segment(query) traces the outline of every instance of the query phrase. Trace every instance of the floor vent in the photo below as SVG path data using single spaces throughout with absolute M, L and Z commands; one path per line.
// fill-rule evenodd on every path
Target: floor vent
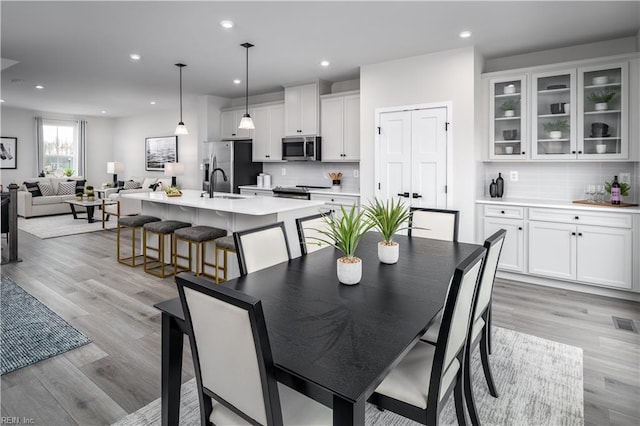
M 629 331 L 637 334 L 638 333 L 633 320 L 624 318 L 620 318 L 614 316 L 612 317 L 615 328 L 620 330 Z

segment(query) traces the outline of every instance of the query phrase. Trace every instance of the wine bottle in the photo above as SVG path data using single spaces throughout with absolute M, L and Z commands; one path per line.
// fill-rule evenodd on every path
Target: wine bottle
M 499 175 L 497 179 L 496 180 L 497 193 L 496 194 L 498 198 L 502 198 L 502 197 L 504 193 L 504 181 L 501 175 L 501 173 L 499 173 Z
M 497 185 L 494 179 L 492 179 L 492 181 L 489 186 L 489 191 L 491 199 L 492 198 L 496 198 L 497 196 Z
M 611 204 L 618 205 L 621 203 L 621 192 L 620 185 L 618 182 L 618 176 L 614 176 L 614 180 L 612 184 L 611 185 Z

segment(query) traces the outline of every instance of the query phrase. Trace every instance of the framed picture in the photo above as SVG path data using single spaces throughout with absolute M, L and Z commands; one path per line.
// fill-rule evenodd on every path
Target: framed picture
M 0 137 L 0 169 L 17 169 L 17 137 Z
M 164 137 L 152 137 L 146 138 L 145 149 L 145 169 L 149 171 L 164 171 L 164 164 L 168 162 L 178 162 L 178 150 L 177 148 L 178 136 L 166 136 Z

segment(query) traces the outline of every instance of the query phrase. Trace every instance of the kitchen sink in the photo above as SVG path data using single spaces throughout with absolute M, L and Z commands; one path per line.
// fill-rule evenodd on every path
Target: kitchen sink
M 245 199 L 246 197 L 230 195 L 214 195 L 213 199 L 214 198 L 221 199 Z

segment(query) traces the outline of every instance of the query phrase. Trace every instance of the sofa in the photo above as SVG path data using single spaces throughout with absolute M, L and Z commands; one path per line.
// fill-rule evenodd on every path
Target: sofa
M 20 187 L 17 194 L 18 198 L 18 216 L 26 218 L 58 214 L 71 213 L 69 205 L 63 201 L 75 197 L 76 189 L 70 194 L 59 195 L 60 183 L 69 183 L 69 181 L 76 181 L 76 187 L 80 186 L 84 187 L 86 181 L 81 177 L 69 177 L 61 178 L 44 177 L 40 178 L 29 178 L 24 180 L 24 183 Z M 32 192 L 28 191 L 25 183 L 38 183 L 47 184 L 54 192 L 50 195 L 33 196 Z M 82 207 L 78 211 L 85 211 Z
M 134 215 L 140 214 L 142 202 L 138 200 L 129 199 L 121 196 L 122 194 L 133 193 L 157 191 L 161 191 L 170 185 L 172 179 L 143 178 L 133 177 L 125 182 L 123 188 L 113 188 L 105 190 L 105 197 L 119 203 L 107 205 L 104 208 L 105 217 L 108 221 L 108 216 L 117 216 L 115 217 Z M 131 185 L 132 182 L 139 182 L 139 188 L 123 189 L 135 185 Z

